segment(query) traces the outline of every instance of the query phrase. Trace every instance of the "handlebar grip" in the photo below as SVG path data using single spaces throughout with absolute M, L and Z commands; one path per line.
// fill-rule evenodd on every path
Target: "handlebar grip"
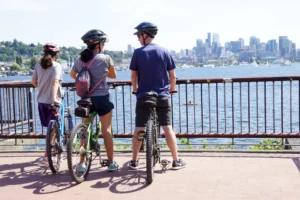
M 178 93 L 177 92 L 175 89 L 174 91 L 170 91 L 170 94 Z
M 136 95 L 137 93 L 133 91 L 132 94 Z

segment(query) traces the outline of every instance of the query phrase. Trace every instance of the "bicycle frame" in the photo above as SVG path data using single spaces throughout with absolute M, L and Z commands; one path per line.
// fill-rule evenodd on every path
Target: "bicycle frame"
M 96 129 L 96 133 L 94 138 L 93 131 L 93 121 L 94 117 L 98 114 L 97 113 L 96 111 L 93 111 L 89 116 L 83 123 L 87 125 L 88 137 L 87 145 L 86 149 L 88 149 L 88 151 L 91 151 L 90 145 L 91 139 L 95 139 L 95 136 L 98 140 L 98 136 L 100 131 L 101 123 L 98 123 L 98 125 Z
M 61 137 L 64 135 L 64 130 L 65 132 L 64 127 L 65 127 L 64 124 L 65 123 L 64 120 L 65 107 L 64 98 L 64 94 L 63 94 L 61 99 L 61 103 L 59 108 L 59 112 L 55 114 L 55 121 L 59 124 L 59 128 L 60 132 L 59 133 Z M 66 93 L 68 91 L 67 89 Z

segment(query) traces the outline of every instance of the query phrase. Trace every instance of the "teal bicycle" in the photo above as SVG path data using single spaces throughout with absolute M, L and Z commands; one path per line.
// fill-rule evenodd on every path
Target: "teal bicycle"
M 74 88 L 68 88 L 62 95 L 62 100 L 61 104 L 57 103 L 49 105 L 49 109 L 53 112 L 54 119 L 50 121 L 47 128 L 46 143 L 46 149 L 48 160 L 49 167 L 53 174 L 56 174 L 59 170 L 63 152 L 67 143 L 71 131 L 73 127 L 73 123 L 71 115 L 71 110 L 69 106 L 66 106 L 64 100 L 67 93 L 74 90 Z
M 98 138 L 100 131 L 101 127 L 101 123 L 98 123 L 95 133 L 93 131 L 93 118 L 97 115 L 97 111 L 89 112 L 89 108 L 92 104 L 91 100 L 88 98 L 86 99 L 82 99 L 77 102 L 78 106 L 75 110 L 75 115 L 79 117 L 86 118 L 83 122 L 75 126 L 70 135 L 67 146 L 67 157 L 68 167 L 70 174 L 72 178 L 76 183 L 80 183 L 84 181 L 87 177 L 89 173 L 92 161 L 99 155 L 99 161 L 101 166 L 108 166 L 109 163 L 107 159 L 101 159 L 100 149 L 100 145 L 98 142 Z M 85 164 L 86 167 L 84 171 L 79 170 L 81 164 Z M 93 160 L 93 153 L 96 154 Z

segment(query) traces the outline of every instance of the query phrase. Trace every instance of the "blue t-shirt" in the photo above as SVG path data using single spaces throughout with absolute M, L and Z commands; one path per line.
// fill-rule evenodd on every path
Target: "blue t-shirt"
M 140 48 L 136 49 L 133 54 L 130 66 L 130 70 L 137 71 L 138 77 L 138 83 L 137 98 L 141 98 L 148 92 L 153 90 L 153 91 L 157 92 L 159 96 L 169 96 L 170 85 L 170 81 L 168 71 L 176 69 L 175 63 L 173 59 L 167 50 L 163 48 L 158 45 L 151 43 L 149 43 Z

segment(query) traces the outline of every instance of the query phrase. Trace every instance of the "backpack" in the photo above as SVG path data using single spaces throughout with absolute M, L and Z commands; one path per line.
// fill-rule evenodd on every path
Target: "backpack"
M 76 89 L 77 95 L 81 97 L 88 97 L 90 93 L 92 93 L 100 83 L 104 80 L 105 76 L 91 89 L 90 90 L 91 84 L 91 75 L 89 71 L 90 66 L 91 66 L 94 61 L 96 57 L 96 55 L 92 60 L 88 66 L 86 66 L 86 64 L 82 62 L 83 67 L 76 77 L 75 84 L 74 84 Z

